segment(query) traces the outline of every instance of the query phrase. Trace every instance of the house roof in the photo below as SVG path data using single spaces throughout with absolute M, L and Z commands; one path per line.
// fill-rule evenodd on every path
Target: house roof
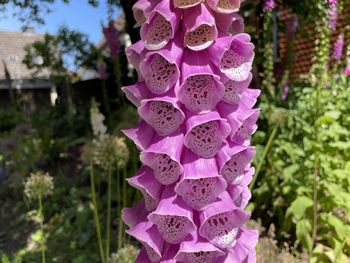
M 32 71 L 27 68 L 22 62 L 25 56 L 25 52 L 24 47 L 30 44 L 43 39 L 44 38 L 44 34 L 35 33 L 31 31 L 21 32 L 16 32 L 0 30 L 0 81 L 6 78 L 5 74 L 5 70 L 3 61 L 5 62 L 7 69 L 10 74 L 11 79 L 15 80 L 22 79 L 32 79 Z M 48 74 L 42 73 L 41 77 L 46 79 Z

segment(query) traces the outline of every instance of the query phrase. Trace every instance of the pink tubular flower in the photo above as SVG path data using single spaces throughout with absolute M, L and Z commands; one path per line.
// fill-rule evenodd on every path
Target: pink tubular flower
M 341 60 L 343 52 L 344 46 L 344 35 L 342 34 L 340 34 L 337 39 L 335 43 L 334 42 L 333 56 L 334 60 L 339 62 Z
M 113 21 L 110 21 L 107 28 L 103 27 L 103 32 L 112 56 L 115 56 L 119 54 L 120 50 L 119 33 L 114 24 Z
M 273 10 L 276 6 L 275 0 L 266 0 L 264 1 L 263 10 L 264 12 Z
M 328 0 L 329 10 L 328 17 L 329 15 L 329 27 L 331 30 L 335 30 L 337 22 L 338 14 L 338 1 L 336 0 Z
M 344 71 L 344 73 L 345 75 L 350 77 L 350 67 L 346 67 Z
M 258 232 L 243 227 L 250 215 L 245 209 L 251 197 L 251 193 L 248 186 L 252 179 L 255 170 L 251 165 L 256 149 L 250 145 L 250 138 L 257 128 L 256 122 L 259 115 L 259 109 L 253 108 L 261 91 L 249 88 L 253 77 L 251 72 L 254 55 L 254 47 L 248 34 L 243 33 L 244 27 L 243 19 L 237 13 L 242 0 L 139 0 L 132 9 L 138 26 L 141 26 L 141 40 L 127 48 L 126 52 L 129 62 L 139 73 L 139 82 L 121 89 L 136 108 L 141 119 L 136 127 L 122 131 L 133 141 L 141 152 L 140 157 L 142 165 L 136 175 L 128 179 L 128 183 L 142 193 L 142 200 L 133 207 L 123 209 L 122 218 L 130 229 L 126 232 L 139 241 L 142 246 L 136 263 L 239 263 L 243 262 L 252 263 L 256 261 L 255 248 L 258 238 Z

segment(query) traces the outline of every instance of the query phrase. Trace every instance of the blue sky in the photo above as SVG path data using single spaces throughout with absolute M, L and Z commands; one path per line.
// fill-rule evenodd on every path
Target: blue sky
M 37 32 L 43 33 L 47 32 L 51 33 L 55 33 L 60 25 L 65 25 L 72 29 L 78 30 L 88 35 L 90 39 L 93 43 L 97 43 L 102 38 L 101 26 L 101 22 L 107 23 L 107 5 L 102 0 L 99 7 L 95 8 L 87 4 L 87 0 L 71 0 L 71 3 L 67 5 L 59 1 L 52 5 L 52 13 L 45 15 L 45 25 L 40 25 L 32 24 L 35 28 Z M 0 30 L 20 31 L 23 24 L 11 16 L 11 12 L 7 12 L 4 19 L 1 13 L 0 24 Z M 121 11 L 116 8 L 114 18 Z M 13 10 L 10 6 L 9 11 Z

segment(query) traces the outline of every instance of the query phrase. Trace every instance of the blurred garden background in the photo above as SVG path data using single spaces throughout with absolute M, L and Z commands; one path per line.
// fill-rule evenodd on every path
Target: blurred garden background
M 120 218 L 121 208 L 133 206 L 142 194 L 128 185 L 125 179 L 135 174 L 140 164 L 138 151 L 132 142 L 123 137 L 121 129 L 133 127 L 138 121 L 136 109 L 125 97 L 121 87 L 134 83 L 137 79 L 136 70 L 127 62 L 124 49 L 139 40 L 139 28 L 135 27 L 132 7 L 136 0 L 60 0 L 24 1 L 0 0 L 0 263 L 42 262 L 42 249 L 46 254 L 46 262 L 96 263 L 100 261 L 101 246 L 108 257 L 108 262 L 128 263 L 134 262 L 139 245 L 123 233 L 126 228 Z M 258 130 L 252 139 L 257 152 L 254 162 L 256 173 L 251 186 L 253 196 L 247 209 L 252 212 L 251 226 L 259 229 L 258 262 L 350 262 L 350 14 L 350 0 L 268 0 L 264 1 L 244 0 L 240 13 L 245 22 L 245 31 L 251 35 L 255 46 L 254 78 L 250 86 L 262 90 L 258 103 L 261 113 Z M 110 232 L 110 248 L 105 248 L 105 234 Z

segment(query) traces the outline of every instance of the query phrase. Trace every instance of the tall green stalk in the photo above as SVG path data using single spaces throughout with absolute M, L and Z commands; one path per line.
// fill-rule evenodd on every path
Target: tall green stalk
M 107 80 L 102 80 L 102 91 L 103 95 L 104 109 L 106 110 L 107 118 L 107 123 L 109 126 L 110 128 L 111 122 L 110 124 L 111 114 L 110 105 L 109 101 L 107 88 L 106 81 Z
M 105 257 L 102 240 L 101 233 L 100 221 L 98 213 L 98 209 L 97 202 L 95 185 L 94 168 L 92 164 L 90 164 L 90 177 L 91 191 L 93 207 L 94 218 L 97 236 L 99 249 L 100 258 L 102 263 L 105 263 Z
M 107 213 L 106 232 L 106 262 L 107 262 L 109 257 L 110 251 L 110 239 L 111 221 L 111 200 L 112 182 L 112 177 L 111 168 L 108 168 L 107 174 L 108 178 L 108 183 L 107 202 Z
M 126 207 L 128 206 L 127 201 L 127 180 L 126 182 L 127 176 L 127 170 L 126 166 L 124 166 L 123 171 L 123 206 L 121 207 Z M 120 212 L 120 219 L 122 223 L 122 229 L 123 231 L 124 226 L 124 223 L 121 216 L 121 209 Z M 125 240 L 125 233 L 126 232 L 122 231 L 123 234 L 123 240 Z
M 276 136 L 278 128 L 278 125 L 276 125 L 273 129 L 273 130 L 263 151 L 261 158 L 259 162 L 255 173 L 252 181 L 249 187 L 250 191 L 251 190 L 253 189 L 259 174 L 265 161 L 267 155 L 269 151 L 273 144 L 273 142 Z
M 42 263 L 45 263 L 46 261 L 45 251 L 46 249 L 46 239 L 44 231 L 44 220 L 43 209 L 42 200 L 42 196 L 43 195 L 39 194 L 38 199 L 39 212 L 40 224 L 40 228 L 42 237 L 41 242 L 41 251 Z
M 117 247 L 119 250 L 122 246 L 123 240 L 123 230 L 121 216 L 121 207 L 122 197 L 121 192 L 120 177 L 119 179 L 120 173 L 118 165 L 117 167 L 117 184 L 116 188 L 117 194 L 117 201 L 118 219 L 118 234 Z

